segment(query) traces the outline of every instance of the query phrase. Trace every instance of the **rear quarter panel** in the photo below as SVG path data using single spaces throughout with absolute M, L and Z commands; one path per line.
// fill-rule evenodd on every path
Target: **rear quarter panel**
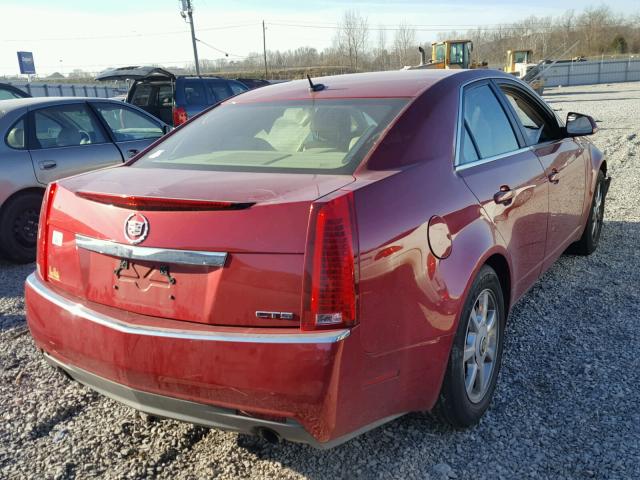
M 466 295 L 476 273 L 490 255 L 497 252 L 508 258 L 504 243 L 468 188 L 453 169 L 453 159 L 458 91 L 444 80 L 437 84 L 415 101 L 389 132 L 350 188 L 354 189 L 360 253 L 359 310 L 362 347 L 368 356 L 366 369 L 371 377 L 386 378 L 412 388 L 403 390 L 408 411 L 431 408 L 435 402 L 447 362 L 424 357 L 424 345 L 438 346 L 440 350 L 448 353 Z M 431 252 L 428 241 L 428 225 L 430 218 L 437 215 L 445 220 L 452 238 L 452 251 L 447 259 L 438 259 Z

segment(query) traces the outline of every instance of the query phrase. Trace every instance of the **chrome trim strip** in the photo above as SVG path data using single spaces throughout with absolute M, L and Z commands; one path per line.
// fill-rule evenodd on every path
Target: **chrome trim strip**
M 531 151 L 533 147 L 525 147 L 520 149 L 502 154 L 462 164 L 455 167 L 457 171 L 462 171 L 469 168 L 499 160 L 503 158 L 523 153 L 527 151 Z
M 83 249 L 124 259 L 145 261 L 174 264 L 223 267 L 225 263 L 228 254 L 225 252 L 215 252 L 171 249 L 156 248 L 122 244 L 110 241 L 91 238 L 80 234 L 75 235 L 76 246 Z
M 274 344 L 320 344 L 335 343 L 345 339 L 350 335 L 350 329 L 330 330 L 306 333 L 258 333 L 259 327 L 248 333 L 221 331 L 215 332 L 155 327 L 131 324 L 92 310 L 81 304 L 72 301 L 55 292 L 49 288 L 38 278 L 34 272 L 27 278 L 26 283 L 35 293 L 51 303 L 73 315 L 113 330 L 128 334 L 185 340 L 249 343 Z

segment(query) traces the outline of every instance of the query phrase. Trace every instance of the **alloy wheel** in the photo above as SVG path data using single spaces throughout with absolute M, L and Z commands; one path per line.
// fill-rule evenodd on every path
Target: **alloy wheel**
M 602 224 L 603 218 L 603 198 L 601 184 L 598 182 L 594 198 L 592 216 L 592 221 L 591 230 L 592 237 L 595 241 L 598 237 L 600 228 Z
M 475 302 L 468 321 L 464 348 L 463 361 L 465 388 L 469 400 L 473 403 L 478 403 L 482 401 L 487 393 L 495 367 L 499 337 L 497 302 L 492 290 L 486 289 L 480 293 Z

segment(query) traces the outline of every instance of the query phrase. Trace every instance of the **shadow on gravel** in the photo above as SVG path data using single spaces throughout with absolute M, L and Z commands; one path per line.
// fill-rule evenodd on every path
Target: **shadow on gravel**
M 309 479 L 322 480 L 329 478 L 352 478 L 361 479 L 395 477 L 407 467 L 408 458 L 420 452 L 420 447 L 429 445 L 430 441 L 451 442 L 452 450 L 456 440 L 457 431 L 436 421 L 427 413 L 411 413 L 373 430 L 333 449 L 327 450 L 319 450 L 306 445 L 287 442 L 271 444 L 257 437 L 238 434 L 237 445 L 261 460 L 279 463 Z M 393 458 L 383 452 L 394 452 Z
M 207 428 L 198 426 L 194 426 L 184 433 L 177 446 L 168 448 L 161 454 L 157 461 L 147 466 L 147 470 L 153 470 L 153 476 L 160 474 L 160 468 L 165 469 L 168 465 L 172 463 L 183 453 L 192 449 L 195 445 L 206 437 L 210 430 Z
M 30 439 L 35 440 L 46 436 L 59 424 L 75 417 L 89 406 L 100 398 L 100 396 L 97 392 L 89 391 L 76 403 L 70 406 L 65 407 L 58 410 L 48 419 L 35 425 L 30 433 Z
M 17 315 L 12 314 L 8 315 L 3 315 L 0 319 L 0 331 L 11 330 L 21 326 L 25 325 L 26 321 L 24 315 Z

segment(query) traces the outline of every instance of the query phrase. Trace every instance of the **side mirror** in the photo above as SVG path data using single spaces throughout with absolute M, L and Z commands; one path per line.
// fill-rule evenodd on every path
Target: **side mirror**
M 596 122 L 591 116 L 581 114 L 579 113 L 571 112 L 567 114 L 566 129 L 567 136 L 572 137 L 585 136 L 594 134 L 598 129 Z
M 162 128 L 163 134 L 166 134 L 170 132 L 173 128 L 172 126 L 168 125 L 164 125 Z

